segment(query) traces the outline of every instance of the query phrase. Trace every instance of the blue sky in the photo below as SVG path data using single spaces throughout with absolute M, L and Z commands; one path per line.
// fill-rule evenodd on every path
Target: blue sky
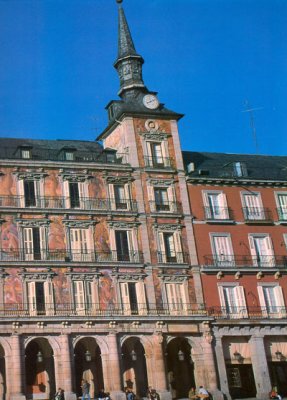
M 167 107 L 186 115 L 179 123 L 182 148 L 186 150 L 240 153 L 257 153 L 247 113 L 243 113 L 246 98 L 254 108 L 261 108 L 254 113 L 259 153 L 264 154 L 287 155 L 287 0 L 124 0 L 123 4 L 137 50 L 145 60 L 143 71 L 146 86 L 153 91 L 158 91 L 159 98 Z M 78 139 L 93 140 L 106 127 L 107 117 L 104 107 L 112 99 L 116 99 L 119 86 L 118 77 L 112 65 L 117 56 L 117 6 L 115 0 L 0 0 L 0 137 L 24 137 L 44 139 Z

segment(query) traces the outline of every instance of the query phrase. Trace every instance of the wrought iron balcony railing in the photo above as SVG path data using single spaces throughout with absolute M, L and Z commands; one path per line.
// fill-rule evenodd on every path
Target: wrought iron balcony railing
M 47 261 L 51 262 L 55 261 L 64 262 L 87 262 L 104 263 L 108 262 L 141 263 L 143 262 L 143 253 L 136 251 L 129 251 L 123 252 L 115 251 L 103 252 L 91 250 L 46 250 L 36 251 L 20 248 L 16 250 L 6 249 L 0 249 L 0 261 L 11 262 L 21 262 L 26 261 L 30 262 L 37 261 Z
M 172 252 L 168 253 L 166 252 L 162 252 L 158 251 L 157 254 L 157 258 L 159 263 L 169 264 L 167 263 L 176 264 L 187 263 L 188 261 L 188 255 L 184 253 L 180 252 Z
M 220 268 L 231 268 L 254 267 L 260 268 L 279 267 L 287 267 L 287 256 L 281 256 L 270 254 L 270 255 L 251 256 L 251 255 L 247 256 L 227 255 L 206 255 L 204 258 L 204 265 L 209 266 Z
M 144 157 L 145 166 L 147 167 L 160 168 L 171 168 L 173 167 L 171 158 L 163 157 L 146 157 L 148 156 Z
M 271 211 L 267 208 L 259 207 L 242 207 L 244 218 L 246 222 L 271 222 L 273 219 Z
M 72 163 L 77 162 L 82 162 L 86 163 L 91 162 L 95 163 L 122 164 L 128 164 L 127 154 L 121 154 L 113 152 L 86 151 L 82 150 L 73 150 L 73 152 L 69 152 L 68 151 L 69 155 L 64 151 L 36 148 L 38 149 L 31 149 L 26 157 L 24 159 L 21 150 L 15 151 L 16 148 L 2 147 L 0 151 L 0 159 L 26 160 L 27 161 L 32 160 L 55 161 Z
M 5 208 L 27 208 L 60 209 L 76 209 L 91 210 L 126 211 L 137 212 L 137 202 L 129 199 L 123 199 L 119 200 L 108 198 L 91 198 L 81 197 L 75 198 L 65 197 L 37 196 L 33 197 L 17 196 L 0 196 L 0 207 Z
M 182 317 L 187 316 L 202 317 L 207 315 L 206 310 L 196 304 L 186 304 L 182 303 L 172 304 L 165 304 L 158 306 L 155 304 L 149 304 L 135 303 L 129 304 L 125 303 L 121 304 L 114 304 L 104 305 L 100 303 L 67 303 L 63 304 L 57 303 L 38 303 L 36 301 L 32 303 L 12 304 L 0 304 L 0 318 L 15 317 L 51 316 L 68 317 L 86 316 L 93 317 L 107 317 L 142 316 Z
M 249 319 L 282 318 L 286 318 L 287 314 L 287 308 L 284 306 L 255 306 L 247 307 L 237 306 L 223 307 L 217 306 L 219 307 L 208 307 L 207 310 L 208 315 L 213 317 L 217 319 Z
M 214 221 L 214 220 L 218 221 L 231 220 L 233 219 L 232 212 L 228 207 L 219 207 L 215 206 L 211 207 L 207 206 L 205 208 L 204 206 L 205 218 L 207 220 L 209 220 Z
M 150 201 L 150 208 L 151 212 L 159 212 L 163 213 L 166 212 L 171 213 L 175 213 L 179 211 L 178 203 L 169 201 L 164 202 Z
M 281 207 L 277 208 L 278 217 L 279 221 L 287 221 L 287 205 L 285 208 Z

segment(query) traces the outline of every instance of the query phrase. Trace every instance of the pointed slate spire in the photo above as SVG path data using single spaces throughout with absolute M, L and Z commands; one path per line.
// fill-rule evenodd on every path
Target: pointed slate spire
M 142 77 L 142 65 L 144 62 L 143 58 L 137 53 L 134 45 L 130 31 L 125 15 L 124 11 L 121 5 L 122 0 L 116 0 L 119 5 L 118 34 L 118 56 L 114 66 L 117 69 L 120 80 L 120 90 L 118 94 L 122 97 L 135 95 L 138 90 L 145 88 L 145 86 Z

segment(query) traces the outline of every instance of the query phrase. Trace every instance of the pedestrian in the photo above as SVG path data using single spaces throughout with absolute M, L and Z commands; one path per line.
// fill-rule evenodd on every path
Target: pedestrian
M 55 400 L 64 400 L 64 393 L 63 389 L 59 388 L 58 389 L 54 397 Z
M 207 399 L 209 398 L 209 394 L 207 390 L 202 386 L 200 386 L 198 391 L 197 396 L 198 397 L 202 399 Z
M 269 394 L 270 399 L 281 400 L 282 400 L 282 396 L 278 394 L 277 390 L 275 389 L 277 388 L 272 388 L 272 390 Z
M 85 400 L 87 398 L 89 400 L 91 400 L 90 394 L 89 392 L 90 388 L 90 384 L 89 384 L 86 379 L 85 381 L 84 378 L 81 383 L 82 393 L 82 400 Z
M 101 389 L 98 394 L 98 399 L 100 400 L 104 400 L 106 398 L 106 394 L 104 390 L 105 389 Z
M 195 399 L 197 398 L 196 391 L 194 387 L 191 387 L 190 391 L 189 389 L 188 398 L 191 400 Z
M 136 397 L 134 393 L 131 388 L 128 388 L 127 393 L 127 400 L 135 400 Z
M 151 400 L 160 400 L 160 397 L 158 393 L 155 389 L 152 389 L 151 392 Z

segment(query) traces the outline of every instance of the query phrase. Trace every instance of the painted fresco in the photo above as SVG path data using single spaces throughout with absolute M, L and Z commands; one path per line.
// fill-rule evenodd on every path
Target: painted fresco
M 99 222 L 96 227 L 95 231 L 95 235 L 94 242 L 96 251 L 102 252 L 105 253 L 109 253 L 110 251 L 109 234 L 108 229 L 106 225 L 106 219 L 104 218 L 99 218 L 98 220 Z
M 18 270 L 16 269 L 10 268 L 12 269 L 7 269 L 6 271 L 10 275 L 5 278 L 4 289 L 4 303 L 7 305 L 18 304 L 22 304 L 23 298 L 23 294 L 22 283 L 21 279 L 18 274 Z
M 48 242 L 48 247 L 53 253 L 57 250 L 58 250 L 62 251 L 66 249 L 65 229 L 63 225 L 62 224 L 62 219 L 59 217 L 51 217 L 51 223 L 49 227 Z
M 61 185 L 59 181 L 59 177 L 58 177 L 56 172 L 50 172 L 49 177 L 48 175 L 45 179 L 45 185 L 44 189 L 45 193 L 45 196 L 57 197 L 61 197 L 62 195 L 62 189 Z
M 55 304 L 57 304 L 57 309 L 61 309 L 61 306 L 67 304 L 71 303 L 70 294 L 66 275 L 65 274 L 65 269 L 60 269 L 62 270 L 57 270 L 57 275 L 53 280 L 54 290 L 55 300 Z
M 106 310 L 116 305 L 117 303 L 117 299 L 116 292 L 111 274 L 111 271 L 107 270 L 103 271 L 102 270 L 103 276 L 100 278 L 99 283 L 99 295 L 100 309 L 102 310 Z
M 97 176 L 93 176 L 88 186 L 89 197 L 92 199 L 94 198 L 101 199 L 106 199 L 107 197 L 107 195 L 104 183 L 101 177 Z
M 4 171 L 4 175 L 0 176 L 0 195 L 3 196 L 16 195 L 16 185 L 15 176 L 12 175 L 12 169 L 7 169 Z
M 8 259 L 12 259 L 18 256 L 19 254 L 19 239 L 17 227 L 14 221 L 13 217 L 9 216 L 6 217 L 6 222 L 4 222 L 1 226 L 0 236 L 1 242 L 1 254 L 2 260 Z
M 161 281 L 158 276 L 158 270 L 153 270 L 153 279 L 155 295 L 156 299 L 156 303 L 158 307 L 162 307 L 163 305 L 162 295 L 161 286 Z

